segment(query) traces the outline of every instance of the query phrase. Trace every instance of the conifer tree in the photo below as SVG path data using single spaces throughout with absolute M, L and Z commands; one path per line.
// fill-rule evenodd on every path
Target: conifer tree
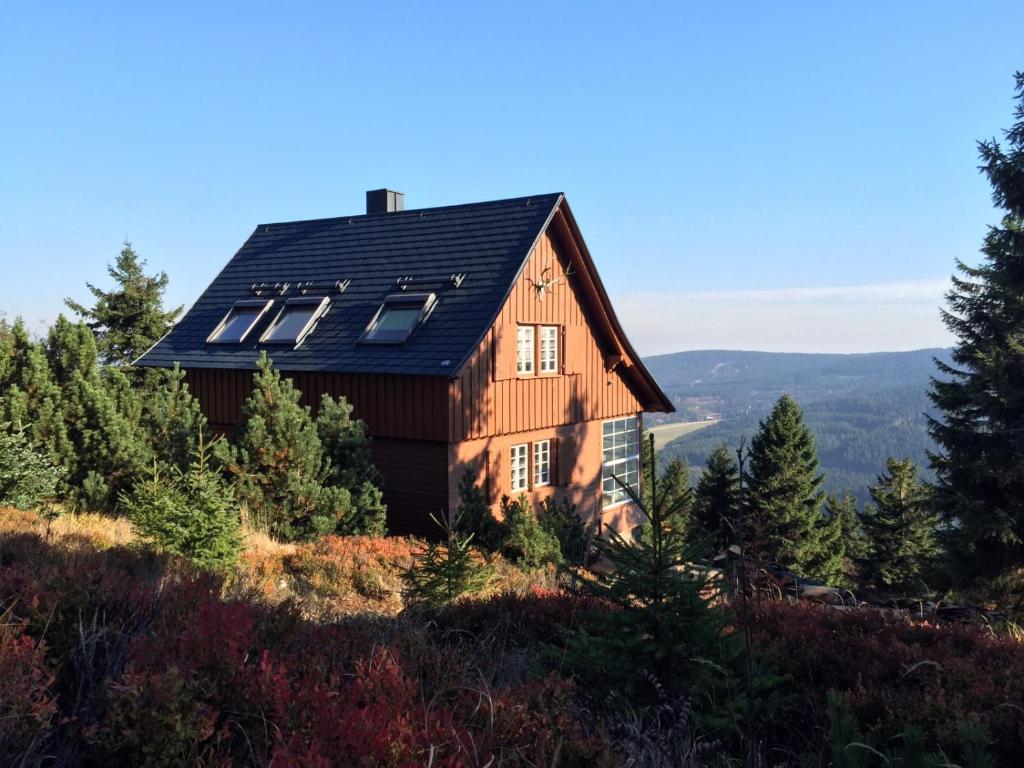
M 458 526 L 463 530 L 473 535 L 476 544 L 491 552 L 499 552 L 503 541 L 503 532 L 501 526 L 492 513 L 483 490 L 475 481 L 477 470 L 474 464 L 468 463 L 464 465 L 458 488 L 460 502 L 455 516 Z
M 474 553 L 472 546 L 473 535 L 460 533 L 458 516 L 453 520 L 445 516 L 443 521 L 432 514 L 431 519 L 442 529 L 444 536 L 442 541 L 427 543 L 423 549 L 416 553 L 413 566 L 404 574 L 406 585 L 406 599 L 411 603 L 419 603 L 436 607 L 454 602 L 458 597 L 485 589 L 493 575 L 490 566 Z
M 320 480 L 323 463 L 323 450 L 309 409 L 299 404 L 301 393 L 275 369 L 265 353 L 261 353 L 253 380 L 253 391 L 243 407 L 245 420 L 239 429 L 235 449 L 225 457 L 227 466 L 237 477 L 236 488 L 255 525 L 282 539 L 306 539 L 333 532 L 352 504 L 347 492 L 343 498 L 324 495 Z
M 316 420 L 316 427 L 325 458 L 325 477 L 323 481 L 326 485 L 348 489 L 352 499 L 352 510 L 343 523 L 339 532 L 382 535 L 386 532 L 386 509 L 380 489 L 381 478 L 372 461 L 370 449 L 370 440 L 364 421 L 352 418 L 353 407 L 343 396 L 336 400 L 325 394 L 321 400 Z
M 839 496 L 831 494 L 826 498 L 824 516 L 826 521 L 825 525 L 832 529 L 829 535 L 838 537 L 838 545 L 833 552 L 833 557 L 840 557 L 839 566 L 830 584 L 852 589 L 861 583 L 860 564 L 867 555 L 869 547 L 857 510 L 857 500 L 849 494 Z
M 904 590 L 920 588 L 939 553 L 936 529 L 938 520 L 932 509 L 928 488 L 918 480 L 918 467 L 909 459 L 899 460 L 889 457 L 886 472 L 879 476 L 877 485 L 869 488 L 873 504 L 867 505 L 861 519 L 869 544 L 868 555 L 862 562 L 865 574 L 875 585 L 884 588 Z
M 697 484 L 693 507 L 695 532 L 699 537 L 707 539 L 711 545 L 718 549 L 723 549 L 737 542 L 736 522 L 739 493 L 739 481 L 738 468 L 731 452 L 725 444 L 719 444 L 709 455 L 706 466 Z
M 64 300 L 67 306 L 85 320 L 96 334 L 101 358 L 105 363 L 115 365 L 129 365 L 167 332 L 182 309 L 164 310 L 163 297 L 169 279 L 165 272 L 147 276 L 144 270 L 146 262 L 137 255 L 130 242 L 125 242 L 114 264 L 108 266 L 108 273 L 116 285 L 112 290 L 105 291 L 89 283 L 86 285 L 96 301 L 91 309 L 70 299 Z
M 803 576 L 817 576 L 814 572 L 828 555 L 822 542 L 820 509 L 824 495 L 821 489 L 824 477 L 820 474 L 814 436 L 804 424 L 802 411 L 791 397 L 783 394 L 767 418 L 761 421 L 759 430 L 751 442 L 747 522 L 751 529 L 763 531 L 764 544 L 748 541 L 748 546 L 757 549 L 764 547 L 764 552 L 752 551 L 747 554 L 757 560 L 766 558 Z
M 253 381 L 253 391 L 244 406 L 245 423 L 240 427 L 234 448 L 222 448 L 218 454 L 228 470 L 237 476 L 236 486 L 241 500 L 246 504 L 255 524 L 282 539 L 309 539 L 329 533 L 383 533 L 384 509 L 379 489 L 369 480 L 377 475 L 368 460 L 368 451 L 361 424 L 352 424 L 349 406 L 327 401 L 321 404 L 326 409 L 319 420 L 313 420 L 308 407 L 300 405 L 301 393 L 274 368 L 269 358 L 262 352 Z M 356 487 L 345 487 L 344 482 L 360 482 Z M 320 437 L 327 439 L 327 451 Z
M 0 424 L 0 507 L 11 506 L 23 509 L 33 509 L 41 502 L 53 497 L 62 473 L 47 457 L 33 450 L 23 434 L 17 431 L 8 431 L 6 424 Z
M 598 596 L 615 605 L 617 610 L 601 613 L 599 619 L 584 622 L 568 635 L 564 658 L 570 669 L 582 680 L 603 690 L 620 690 L 636 702 L 652 696 L 647 676 L 653 676 L 661 686 L 673 693 L 685 692 L 696 700 L 711 695 L 726 712 L 735 683 L 741 649 L 738 636 L 730 630 L 731 620 L 723 608 L 714 604 L 714 590 L 705 578 L 694 573 L 692 565 L 701 555 L 686 544 L 684 532 L 672 528 L 670 521 L 680 500 L 667 505 L 655 479 L 651 507 L 628 486 L 622 486 L 644 516 L 650 536 L 628 539 L 609 527 L 596 541 L 597 552 L 607 567 L 594 572 L 589 588 Z
M 175 368 L 155 371 L 156 386 L 146 394 L 141 415 L 141 425 L 146 434 L 156 460 L 166 475 L 176 468 L 183 473 L 189 471 L 201 432 L 206 430 L 207 422 L 201 411 L 198 400 L 189 392 L 185 379 L 185 373 L 176 363 Z
M 209 451 L 199 430 L 192 463 L 186 472 L 172 466 L 169 475 L 162 475 L 156 465 L 150 478 L 136 485 L 130 494 L 122 493 L 122 500 L 140 537 L 168 552 L 185 558 L 198 567 L 214 571 L 226 571 L 238 561 L 242 543 L 238 510 L 231 490 L 209 464 Z
M 641 461 L 643 498 L 648 505 L 654 503 L 650 493 L 655 486 L 665 495 L 666 504 L 672 506 L 675 511 L 669 524 L 680 530 L 689 531 L 693 528 L 693 493 L 690 487 L 689 469 L 684 458 L 674 458 L 667 463 L 655 483 L 654 474 L 657 463 L 655 454 L 654 441 L 645 438 L 642 448 Z M 679 504 L 673 504 L 677 499 L 681 500 Z
M 943 317 L 946 326 L 958 337 L 951 366 L 937 362 L 941 376 L 932 382 L 931 399 L 941 412 L 940 419 L 930 419 L 929 430 L 939 449 L 930 459 L 936 474 L 935 500 L 949 529 L 950 544 L 960 568 L 960 577 L 966 584 L 976 577 L 1013 577 L 1024 564 L 1024 337 L 1024 72 L 1017 72 L 1015 123 L 1005 134 L 1005 146 L 994 139 L 980 142 L 981 168 L 990 181 L 994 204 L 1005 212 L 999 225 L 990 228 L 982 243 L 983 262 L 975 268 L 958 261 L 959 276 L 955 276 Z M 1019 579 L 1013 588 L 1024 592 Z

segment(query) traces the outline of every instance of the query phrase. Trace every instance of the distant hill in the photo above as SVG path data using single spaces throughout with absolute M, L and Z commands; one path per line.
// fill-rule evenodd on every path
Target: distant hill
M 926 450 L 931 447 L 924 414 L 932 411 L 927 395 L 930 377 L 936 374 L 934 358 L 949 362 L 951 350 L 938 348 L 905 352 L 858 354 L 803 354 L 725 351 L 695 351 L 653 356 L 644 361 L 676 406 L 676 414 L 648 416 L 647 425 L 719 419 L 717 423 L 670 440 L 662 451 L 666 457 L 683 454 L 692 467 L 701 467 L 714 445 L 724 441 L 734 448 L 744 435 L 748 441 L 779 396 L 785 392 L 795 398 L 805 411 L 808 424 L 815 433 L 828 490 L 853 492 L 860 499 L 866 498 L 868 485 L 874 482 L 888 455 L 909 456 L 924 465 Z

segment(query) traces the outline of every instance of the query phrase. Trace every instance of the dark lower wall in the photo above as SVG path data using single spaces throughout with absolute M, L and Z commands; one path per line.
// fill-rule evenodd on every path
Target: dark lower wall
M 431 513 L 441 519 L 448 505 L 448 446 L 445 442 L 375 438 L 372 445 L 373 461 L 384 478 L 382 490 L 388 509 L 388 530 L 393 534 L 438 537 L 438 529 L 430 518 Z

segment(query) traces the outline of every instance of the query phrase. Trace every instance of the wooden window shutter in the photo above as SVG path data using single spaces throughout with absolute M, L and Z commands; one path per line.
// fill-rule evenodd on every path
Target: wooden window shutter
M 489 449 L 485 451 L 487 500 L 488 505 L 498 503 L 502 495 L 504 485 L 502 481 L 502 472 L 500 452 L 496 449 Z
M 557 437 L 552 437 L 549 442 L 549 475 L 551 484 L 556 486 L 561 485 L 561 477 L 559 468 L 561 463 L 559 452 L 561 443 L 561 439 Z
M 575 442 L 570 436 L 557 440 L 558 450 L 557 468 L 559 473 L 558 478 L 558 484 L 562 486 L 567 486 L 571 484 L 576 461 L 576 449 Z
M 516 341 L 517 327 L 514 323 L 495 326 L 494 333 L 493 366 L 494 380 L 498 381 L 516 378 Z
M 564 338 L 562 353 L 563 365 L 562 369 L 564 374 L 581 374 L 585 372 L 587 353 L 588 330 L 587 326 L 570 325 L 564 327 L 563 339 Z

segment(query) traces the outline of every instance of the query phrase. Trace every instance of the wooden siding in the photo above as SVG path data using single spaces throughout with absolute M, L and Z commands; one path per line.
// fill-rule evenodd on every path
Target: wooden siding
M 452 443 L 638 413 L 644 408 L 617 371 L 605 370 L 614 362 L 610 356 L 615 351 L 601 349 L 585 314 L 571 274 L 540 299 L 534 285 L 546 277 L 558 279 L 569 268 L 569 261 L 549 230 L 542 235 L 504 305 L 494 325 L 455 379 L 450 382 L 449 439 Z M 515 326 L 521 323 L 559 325 L 565 329 L 560 353 L 565 359 L 561 374 L 526 377 L 507 376 L 509 338 L 514 355 Z M 498 345 L 502 346 L 502 361 L 498 361 Z
M 577 506 L 578 513 L 584 521 L 595 522 L 599 513 L 602 522 L 625 534 L 641 522 L 641 515 L 632 503 L 623 503 L 602 511 L 601 504 L 602 421 L 597 420 L 506 435 L 481 438 L 451 445 L 448 454 L 449 460 L 447 498 L 448 509 L 455 510 L 459 503 L 458 487 L 467 467 L 474 467 L 476 484 L 487 490 L 492 513 L 500 517 L 500 500 L 503 495 L 519 496 L 510 490 L 509 450 L 513 445 L 551 439 L 555 451 L 552 484 L 530 489 L 526 494 L 535 505 L 548 498 L 567 499 Z
M 418 440 L 447 441 L 448 380 L 438 377 L 300 372 L 292 373 L 284 372 L 302 392 L 302 404 L 315 406 L 325 392 L 333 397 L 344 396 L 354 406 L 354 415 L 366 423 L 369 433 L 376 438 L 399 438 Z M 203 412 L 213 427 L 221 431 L 229 431 L 242 422 L 242 408 L 252 389 L 252 371 L 212 369 L 190 369 L 185 373 L 189 388 L 199 399 Z
M 435 539 L 439 533 L 429 515 L 441 516 L 449 503 L 448 445 L 444 442 L 403 440 L 382 438 L 373 440 L 372 457 L 375 465 L 383 477 L 382 490 L 388 509 L 388 530 L 393 534 L 427 536 Z

